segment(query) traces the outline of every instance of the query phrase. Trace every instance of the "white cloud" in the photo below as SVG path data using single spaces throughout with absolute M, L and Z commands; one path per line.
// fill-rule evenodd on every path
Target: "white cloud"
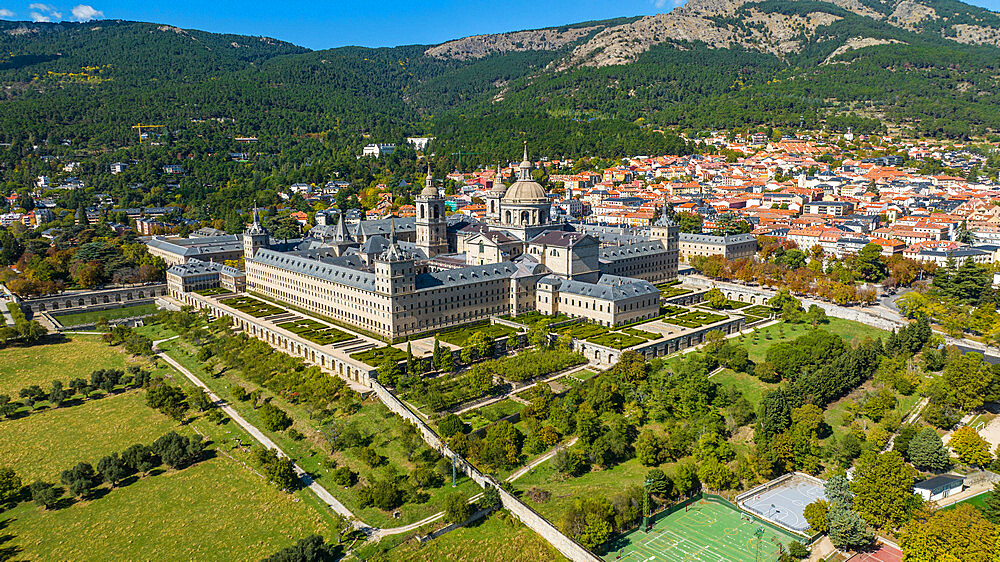
M 664 7 L 666 3 L 666 0 L 652 0 L 652 2 L 655 8 L 660 9 Z
M 0 18 L 4 19 L 11 18 L 15 17 L 16 14 L 12 11 L 8 9 L 4 8 L 0 8 Z
M 89 5 L 81 5 L 76 6 L 72 9 L 72 13 L 75 20 L 82 22 L 103 18 L 104 14 L 103 12 L 95 9 Z
M 49 22 L 54 20 L 58 20 L 62 18 L 62 13 L 58 11 L 54 6 L 41 3 L 34 3 L 29 5 L 30 14 L 33 21 L 40 22 Z

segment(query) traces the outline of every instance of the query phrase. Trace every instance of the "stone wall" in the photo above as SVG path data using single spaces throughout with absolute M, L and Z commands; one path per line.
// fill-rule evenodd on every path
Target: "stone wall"
M 157 297 L 167 295 L 167 284 L 155 284 L 124 288 L 107 289 L 91 291 L 71 291 L 55 295 L 20 301 L 21 308 L 32 313 L 67 311 L 80 312 L 93 308 L 99 310 L 110 305 L 119 305 L 136 304 L 142 301 L 151 301 Z
M 708 288 L 719 288 L 728 299 L 755 304 L 764 304 L 775 295 L 776 291 L 754 286 L 747 286 L 731 283 L 690 276 L 684 279 L 686 284 Z M 825 311 L 828 316 L 854 321 L 888 331 L 902 327 L 902 323 L 880 317 L 858 308 L 848 308 L 827 302 L 805 298 L 799 298 L 806 310 L 812 305 L 816 305 Z

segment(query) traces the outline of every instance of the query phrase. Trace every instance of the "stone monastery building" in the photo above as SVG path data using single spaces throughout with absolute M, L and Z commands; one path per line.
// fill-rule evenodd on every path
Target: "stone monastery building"
M 678 228 L 666 219 L 658 223 L 651 236 L 613 236 L 606 240 L 553 219 L 550 200 L 541 185 L 531 179 L 532 166 L 526 151 L 515 182 L 508 187 L 499 182 L 487 196 L 487 220 L 480 222 L 466 217 L 446 216 L 444 202 L 430 175 L 416 200 L 416 218 L 366 221 L 351 226 L 340 220 L 333 226 L 315 226 L 304 239 L 288 245 L 272 239 L 257 215 L 242 238 L 245 279 L 235 279 L 231 268 L 208 267 L 200 260 L 181 261 L 167 270 L 168 292 L 176 298 L 193 288 L 217 287 L 242 289 L 305 309 L 381 336 L 391 341 L 502 315 L 539 311 L 544 314 L 561 313 L 613 326 L 659 315 L 659 290 L 652 284 L 677 278 Z

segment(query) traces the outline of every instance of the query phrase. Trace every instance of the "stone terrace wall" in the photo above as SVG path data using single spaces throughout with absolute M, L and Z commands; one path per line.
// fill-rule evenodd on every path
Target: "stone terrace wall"
M 708 288 L 719 288 L 729 299 L 757 304 L 766 304 L 766 301 L 775 295 L 776 291 L 757 287 L 746 286 L 732 283 L 690 276 L 685 279 L 686 284 Z M 867 325 L 888 331 L 902 327 L 900 323 L 871 314 L 861 309 L 844 307 L 831 303 L 804 298 L 800 301 L 807 310 L 812 305 L 816 305 L 825 311 L 829 316 L 863 323 Z

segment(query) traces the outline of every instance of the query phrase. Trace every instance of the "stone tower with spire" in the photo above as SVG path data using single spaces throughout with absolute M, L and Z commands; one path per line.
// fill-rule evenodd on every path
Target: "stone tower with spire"
M 447 226 L 444 201 L 439 195 L 433 184 L 433 180 L 429 164 L 425 185 L 416 200 L 417 213 L 416 222 L 416 246 L 430 258 L 440 254 L 448 253 Z
M 243 238 L 244 260 L 253 259 L 259 249 L 265 249 L 269 248 L 270 242 L 270 237 L 269 233 L 260 221 L 258 210 L 255 205 L 253 213 L 253 222 L 243 234 Z
M 484 197 L 487 206 L 486 215 L 487 220 L 499 222 L 501 216 L 500 207 L 501 200 L 506 192 L 507 187 L 503 182 L 501 167 L 498 163 L 496 175 L 492 188 L 488 191 Z
M 398 246 L 395 233 L 395 223 L 393 217 L 391 224 L 389 245 L 384 252 L 375 259 L 376 287 L 376 292 L 392 297 L 408 294 L 415 291 L 415 260 L 411 254 L 403 250 Z

